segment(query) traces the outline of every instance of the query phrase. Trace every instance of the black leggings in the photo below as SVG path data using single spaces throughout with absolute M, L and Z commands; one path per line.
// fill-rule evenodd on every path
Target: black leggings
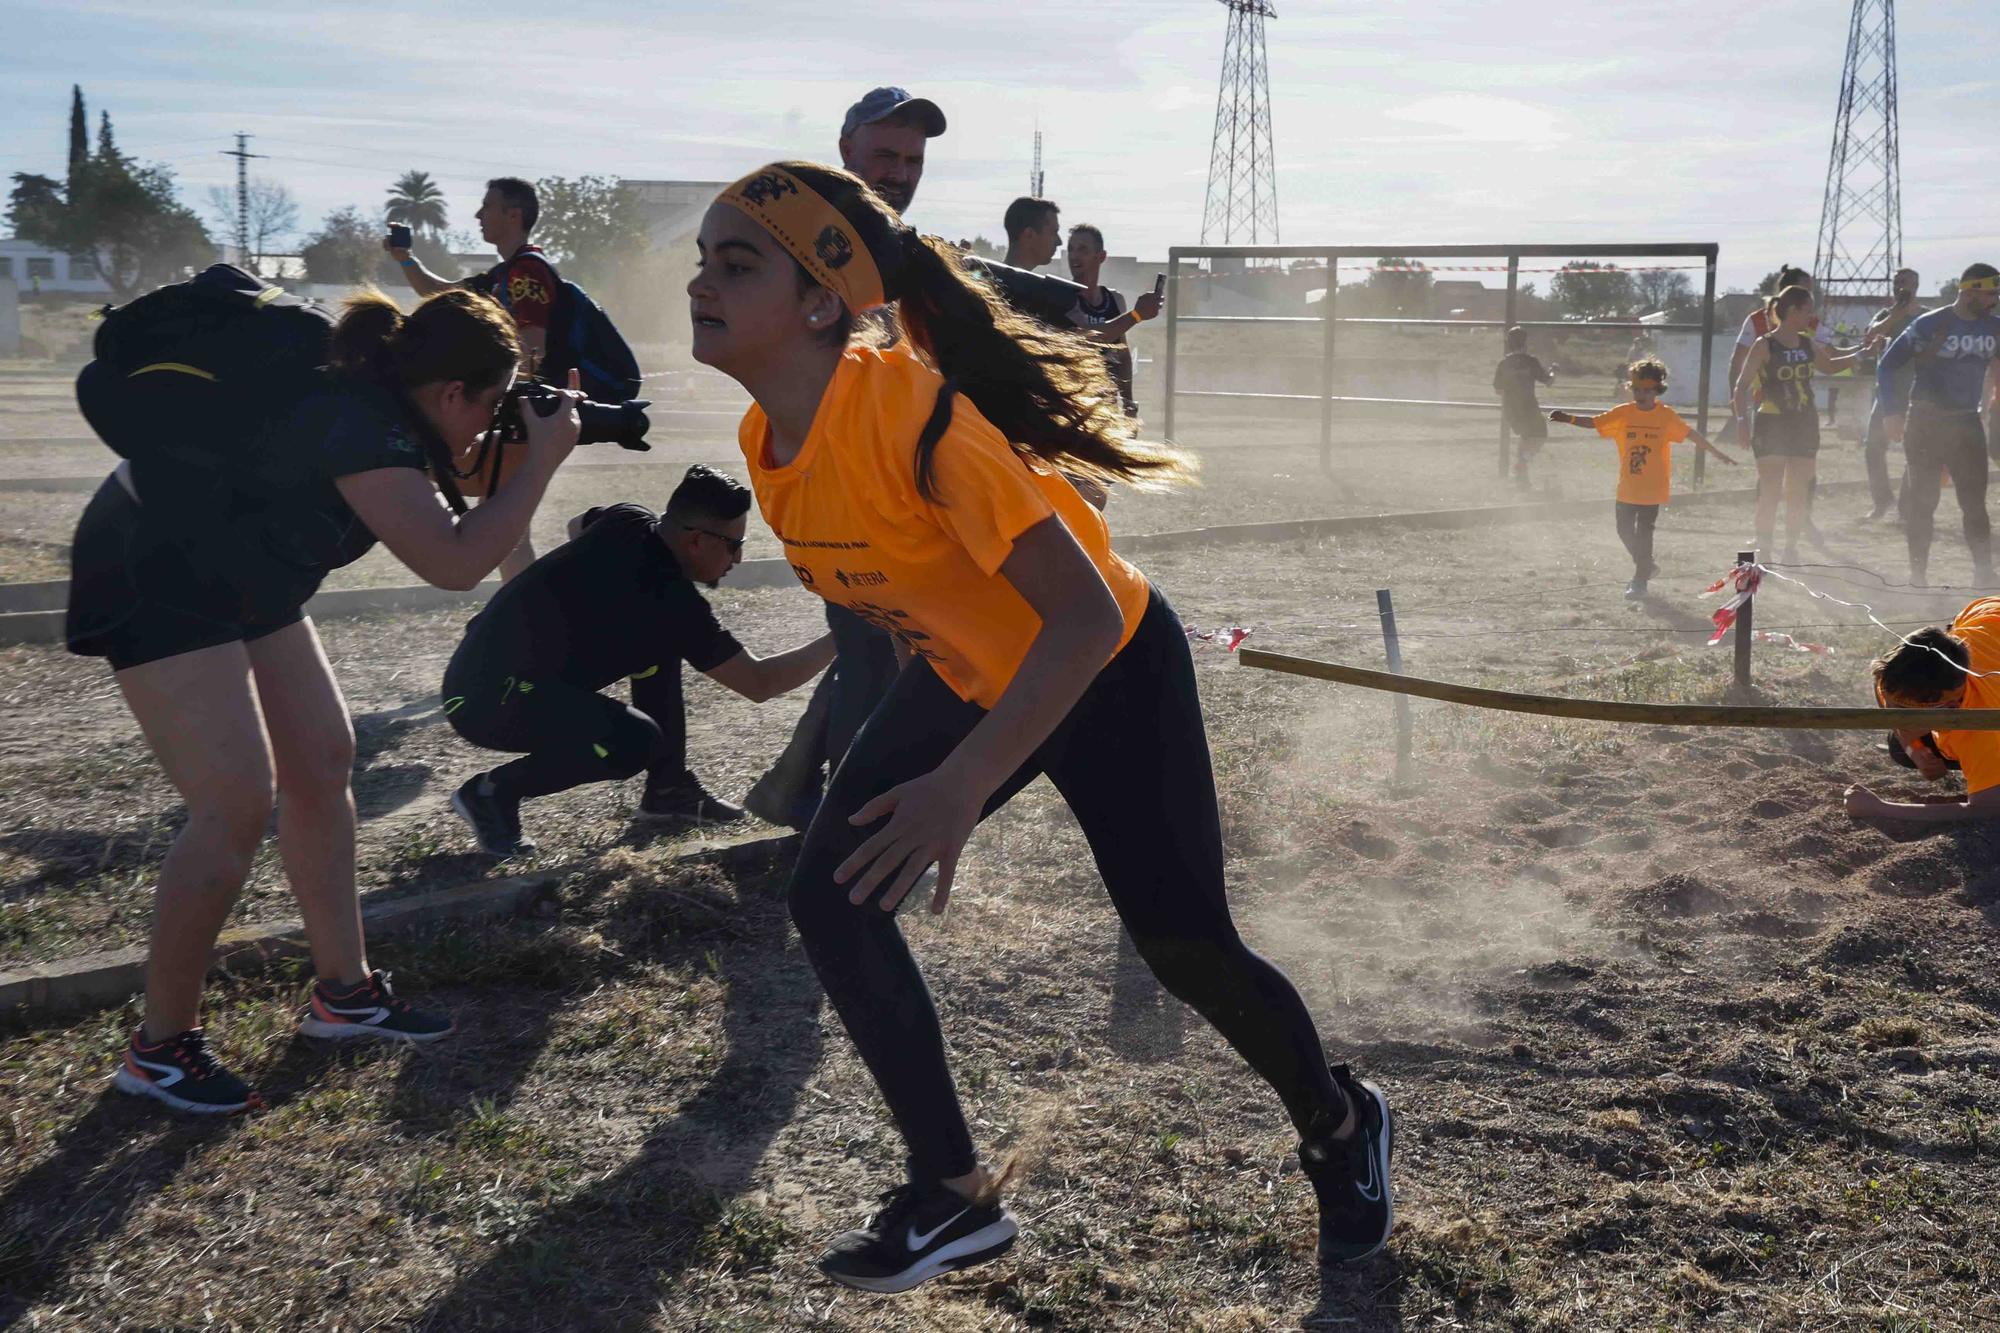
M 633 683 L 634 702 L 647 710 L 627 706 L 603 694 L 551 678 L 509 676 L 485 666 L 486 653 L 468 653 L 463 647 L 446 670 L 443 692 L 448 721 L 462 738 L 480 748 L 520 753 L 524 756 L 491 771 L 496 790 L 515 800 L 539 797 L 589 783 L 627 778 L 646 768 L 657 778 L 676 779 L 685 771 L 685 735 L 680 696 L 680 661 L 662 662 L 654 676 Z
M 1655 531 L 1660 506 L 1653 504 L 1633 504 L 1621 501 L 1615 501 L 1615 516 L 1618 535 L 1634 562 L 1636 580 L 1648 580 L 1657 569 L 1653 556 Z
M 1040 773 L 1049 775 L 1086 834 L 1110 898 L 1137 949 L 1165 988 L 1200 1012 L 1279 1094 L 1300 1133 L 1331 1131 L 1343 1113 L 1312 1019 L 1289 979 L 1240 940 L 1227 905 L 1219 814 L 1190 653 L 1182 625 L 1156 590 L 1134 638 L 1101 672 L 1047 741 L 987 804 L 989 815 Z M 949 1072 L 936 1010 L 894 917 L 872 901 L 854 907 L 832 873 L 874 829 L 850 826 L 849 816 L 878 793 L 935 770 L 982 718 L 983 710 L 958 698 L 920 659 L 903 670 L 844 758 L 804 842 L 789 890 L 790 911 L 821 983 L 881 1090 L 908 1148 L 912 1179 L 932 1180 L 969 1174 L 978 1161 Z

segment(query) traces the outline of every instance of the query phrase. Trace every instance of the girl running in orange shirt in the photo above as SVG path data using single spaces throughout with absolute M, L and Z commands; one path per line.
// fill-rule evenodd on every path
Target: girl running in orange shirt
M 891 1293 L 1004 1253 L 1018 1232 L 996 1176 L 982 1166 L 953 1087 L 937 1015 L 893 913 L 929 865 L 940 871 L 931 909 L 942 911 L 972 828 L 1040 773 L 1049 775 L 1083 827 L 1114 906 L 1161 983 L 1204 1015 L 1278 1092 L 1302 1138 L 1301 1159 L 1319 1197 L 1321 1263 L 1357 1262 L 1381 1249 L 1390 1227 L 1391 1114 L 1379 1090 L 1326 1062 L 1312 1019 L 1290 981 L 1240 939 L 1227 906 L 1219 815 L 1190 654 L 1180 619 L 1140 572 L 1112 552 L 1106 524 L 1060 473 L 1102 481 L 1171 481 L 1185 469 L 1178 456 L 1139 447 L 1095 346 L 1013 314 L 937 240 L 918 236 L 854 176 L 827 166 L 790 162 L 762 168 L 722 193 L 700 228 L 700 270 L 689 286 L 695 358 L 737 379 L 754 397 L 739 436 L 760 507 L 806 587 L 891 632 L 908 663 L 845 757 L 809 830 L 788 892 L 792 914 L 822 985 L 879 1086 L 908 1148 L 909 1178 L 865 1226 L 838 1239 L 820 1263 L 829 1277 L 856 1288 Z M 856 315 L 896 300 L 904 339 L 889 349 L 852 344 Z

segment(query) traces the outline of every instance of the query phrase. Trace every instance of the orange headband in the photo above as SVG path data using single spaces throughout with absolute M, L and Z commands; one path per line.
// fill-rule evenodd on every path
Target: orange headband
M 793 174 L 774 166 L 760 169 L 725 189 L 717 199 L 743 212 L 769 232 L 816 281 L 839 296 L 850 312 L 857 313 L 884 304 L 887 298 L 881 270 L 854 227 L 830 202 Z

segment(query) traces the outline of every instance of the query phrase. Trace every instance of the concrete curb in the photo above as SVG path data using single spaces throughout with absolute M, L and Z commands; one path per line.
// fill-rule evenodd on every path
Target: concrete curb
M 1402 528 L 1421 530 L 1458 530 L 1541 520 L 1596 516 L 1610 511 L 1611 500 L 1594 499 L 1440 510 L 1368 514 L 1219 526 L 1114 538 L 1115 549 L 1126 555 L 1178 550 L 1200 545 L 1292 540 Z M 466 593 L 421 585 L 332 590 L 319 593 L 306 609 L 317 620 L 339 619 L 386 611 L 422 610 L 483 603 L 497 584 L 490 581 Z M 62 641 L 67 581 L 0 585 L 0 646 Z M 742 562 L 728 577 L 731 588 L 766 589 L 792 586 L 796 580 L 788 561 L 766 558 Z M 1674 505 L 1689 506 L 1755 499 L 1755 489 L 1699 491 L 1675 497 Z M 1822 495 L 1862 490 L 1866 481 L 1822 484 Z
M 567 864 L 534 873 L 482 881 L 362 904 L 363 923 L 371 939 L 403 931 L 449 923 L 472 923 L 510 916 L 554 916 L 560 909 L 558 885 L 580 865 Z M 41 1017 L 118 1004 L 144 989 L 146 948 L 134 947 L 34 965 L 0 975 L 0 1014 L 29 1013 Z M 258 972 L 274 960 L 306 954 L 303 924 L 296 918 L 226 929 L 214 948 L 210 969 L 245 974 Z M 675 865 L 717 865 L 733 869 L 768 869 L 797 848 L 798 834 L 701 841 L 683 848 L 670 859 Z

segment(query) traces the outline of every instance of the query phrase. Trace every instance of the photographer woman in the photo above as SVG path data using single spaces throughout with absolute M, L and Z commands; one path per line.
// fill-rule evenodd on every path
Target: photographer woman
M 890 1293 L 1004 1253 L 1018 1232 L 996 1176 L 981 1166 L 948 1069 L 938 1015 L 893 913 L 932 863 L 940 871 L 932 910 L 942 910 L 972 828 L 1040 773 L 1049 775 L 1084 829 L 1112 903 L 1161 983 L 1207 1018 L 1277 1092 L 1302 1138 L 1301 1157 L 1320 1199 L 1320 1262 L 1355 1262 L 1379 1250 L 1389 1231 L 1390 1110 L 1378 1090 L 1326 1062 L 1310 1013 L 1287 978 L 1240 939 L 1227 906 L 1220 820 L 1191 656 L 1179 617 L 1139 571 L 1112 552 L 1106 523 L 1061 473 L 1099 481 L 1172 481 L 1185 471 L 1179 456 L 1138 445 L 1096 346 L 1013 312 L 940 241 L 920 237 L 854 175 L 828 167 L 788 162 L 761 169 L 724 192 L 704 217 L 690 294 L 694 358 L 739 380 L 755 399 L 738 436 L 761 509 L 804 585 L 890 631 L 908 662 L 847 753 L 807 833 L 789 889 L 790 910 L 821 983 L 878 1085 L 908 1148 L 909 1179 L 866 1226 L 837 1240 L 820 1267 L 845 1285 Z M 857 314 L 895 299 L 904 338 L 889 348 L 849 345 Z
M 302 913 L 317 979 L 302 1030 L 313 1037 L 432 1041 L 451 1032 L 451 1020 L 412 1009 L 366 959 L 354 872 L 353 734 L 343 698 L 304 605 L 328 571 L 358 560 L 378 539 L 430 584 L 469 590 L 519 543 L 553 473 L 577 440 L 574 400 L 547 418 L 527 413 L 528 462 L 501 494 L 457 519 L 440 503 L 426 465 L 488 427 L 520 357 L 513 324 L 496 303 L 454 290 L 427 300 L 407 318 L 379 293 L 350 299 L 332 335 L 332 361 L 258 442 L 253 460 L 222 486 L 181 482 L 173 461 L 122 462 L 89 503 L 74 538 L 68 641 L 73 652 L 106 658 L 145 739 L 186 804 L 187 820 L 160 867 L 142 1024 L 132 1037 L 115 1085 L 190 1112 L 233 1112 L 257 1103 L 256 1095 L 208 1050 L 200 1024 L 200 992 L 216 938 L 248 874 L 276 799 L 281 860 Z M 155 423 L 196 433 L 203 422 Z

